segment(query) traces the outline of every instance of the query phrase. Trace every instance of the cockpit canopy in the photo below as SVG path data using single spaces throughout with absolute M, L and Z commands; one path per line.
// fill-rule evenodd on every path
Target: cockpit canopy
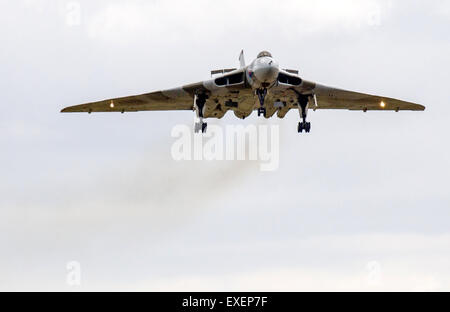
M 263 51 L 259 53 L 257 57 L 257 58 L 266 57 L 272 57 L 272 54 L 270 52 L 266 51 Z

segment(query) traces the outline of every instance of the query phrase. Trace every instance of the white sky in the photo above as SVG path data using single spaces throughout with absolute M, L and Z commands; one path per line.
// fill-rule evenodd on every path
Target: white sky
M 0 0 L 0 66 L 1 70 L 0 161 L 3 178 L 0 182 L 0 290 L 289 290 L 450 290 L 450 197 L 448 189 L 450 154 L 448 130 L 450 65 L 450 6 L 449 1 L 237 1 L 46 1 L 42 0 L 14 1 Z M 281 135 L 280 170 L 262 174 L 257 163 L 235 162 L 173 162 L 170 157 L 172 126 L 193 123 L 190 112 L 111 115 L 61 115 L 60 108 L 94 100 L 170 88 L 207 79 L 211 69 L 237 66 L 240 49 L 245 49 L 248 62 L 261 50 L 270 50 L 284 68 L 298 69 L 305 78 L 333 86 L 409 100 L 428 106 L 425 113 L 396 113 L 318 112 L 309 114 L 314 130 L 309 136 L 297 136 L 298 112 L 291 112 L 285 120 L 264 121 L 253 116 L 244 122 L 231 115 L 208 123 L 217 125 L 260 123 L 280 124 Z M 82 287 L 72 289 L 66 285 L 66 262 L 78 260 L 82 267 Z

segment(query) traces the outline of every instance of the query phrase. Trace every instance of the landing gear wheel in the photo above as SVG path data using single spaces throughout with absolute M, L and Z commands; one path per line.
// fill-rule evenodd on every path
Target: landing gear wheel
M 304 130 L 306 133 L 310 133 L 311 129 L 311 123 L 307 122 L 300 122 L 298 125 L 298 133 L 303 133 Z
M 259 118 L 262 114 L 262 116 L 266 116 L 266 109 L 262 107 L 258 109 L 258 116 Z
M 207 129 L 207 123 L 203 123 L 197 122 L 199 123 L 195 123 L 195 133 L 201 133 L 199 132 L 206 133 Z
M 305 129 L 306 133 L 310 133 L 311 129 L 311 123 L 309 122 L 308 121 L 305 125 Z

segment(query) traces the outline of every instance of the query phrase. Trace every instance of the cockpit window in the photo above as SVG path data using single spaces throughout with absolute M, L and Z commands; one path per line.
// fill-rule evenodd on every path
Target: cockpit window
M 260 52 L 257 57 L 257 58 L 266 57 L 272 57 L 272 54 L 271 53 L 267 51 L 262 51 L 264 52 Z

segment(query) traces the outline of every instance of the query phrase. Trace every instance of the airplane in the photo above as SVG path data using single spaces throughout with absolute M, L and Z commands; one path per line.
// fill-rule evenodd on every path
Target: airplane
M 299 71 L 281 68 L 278 62 L 266 51 L 260 52 L 257 57 L 250 65 L 246 66 L 243 50 L 239 56 L 240 68 L 223 69 L 211 71 L 211 79 L 201 82 L 182 86 L 177 88 L 133 96 L 112 99 L 64 108 L 61 113 L 73 113 L 82 112 L 87 113 L 110 112 L 167 111 L 195 111 L 199 121 L 195 125 L 195 133 L 206 133 L 207 127 L 206 118 L 223 118 L 228 111 L 233 111 L 237 118 L 244 119 L 250 116 L 256 110 L 259 117 L 272 118 L 276 113 L 279 118 L 284 118 L 291 109 L 298 109 L 301 120 L 298 125 L 298 133 L 309 133 L 311 129 L 311 123 L 307 122 L 308 110 L 315 110 L 332 109 L 358 111 L 425 111 L 424 106 L 391 98 L 360 93 L 330 87 L 306 80 L 299 76 Z

